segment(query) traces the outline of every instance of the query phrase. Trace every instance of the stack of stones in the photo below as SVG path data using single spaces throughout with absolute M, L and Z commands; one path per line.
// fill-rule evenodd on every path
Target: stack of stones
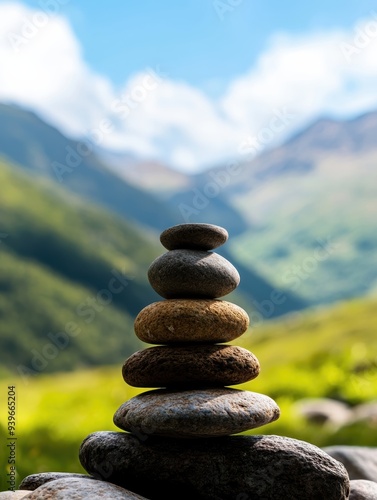
M 238 286 L 240 278 L 236 269 L 220 255 L 210 251 L 224 243 L 228 236 L 226 231 L 220 227 L 206 224 L 183 224 L 164 231 L 161 236 L 161 242 L 169 251 L 154 261 L 150 267 L 148 277 L 152 286 L 165 300 L 151 304 L 141 311 L 135 320 L 135 332 L 142 341 L 152 344 L 166 344 L 145 349 L 132 355 L 123 365 L 123 378 L 129 385 L 137 387 L 161 387 L 166 388 L 144 393 L 124 403 L 115 414 L 114 423 L 123 430 L 177 438 L 199 438 L 229 435 L 257 427 L 277 419 L 279 415 L 279 409 L 274 401 L 264 395 L 223 387 L 243 383 L 256 377 L 259 372 L 259 363 L 254 355 L 241 347 L 220 344 L 234 339 L 246 331 L 249 321 L 247 313 L 235 304 L 215 299 L 231 292 Z
M 245 311 L 232 303 L 218 299 L 236 289 L 240 280 L 237 270 L 225 259 L 212 251 L 227 241 L 228 234 L 223 228 L 207 224 L 182 224 L 168 229 L 161 234 L 161 242 L 168 251 L 151 263 L 148 275 L 151 285 L 165 300 L 153 303 L 142 310 L 135 320 L 135 332 L 143 342 L 159 345 L 139 351 L 126 360 L 122 370 L 124 379 L 130 386 L 156 388 L 140 394 L 121 405 L 114 415 L 114 422 L 123 432 L 100 431 L 89 435 L 81 445 L 80 458 L 83 467 L 94 477 L 120 486 L 150 499 L 279 499 L 342 500 L 348 498 L 349 484 L 344 468 L 319 449 L 303 442 L 277 436 L 231 436 L 237 433 L 258 427 L 273 421 L 279 417 L 279 409 L 276 403 L 266 395 L 227 387 L 254 379 L 259 373 L 259 362 L 253 354 L 243 348 L 223 343 L 236 339 L 247 330 L 249 319 Z

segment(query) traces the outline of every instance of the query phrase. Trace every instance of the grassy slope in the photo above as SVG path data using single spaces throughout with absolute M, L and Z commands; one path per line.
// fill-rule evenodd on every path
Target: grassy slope
M 132 334 L 132 320 L 146 304 L 159 299 L 148 283 L 146 271 L 153 259 L 163 251 L 156 235 L 138 229 L 114 215 L 86 205 L 72 195 L 68 195 L 46 180 L 32 178 L 15 167 L 0 162 L 0 183 L 2 190 L 0 201 L 0 343 L 1 370 L 17 371 L 20 366 L 50 372 L 118 362 L 137 347 L 137 341 Z M 39 360 L 43 350 L 49 354 L 54 348 L 48 335 L 56 335 L 73 321 L 80 330 L 80 334 L 71 339 L 68 346 L 50 359 Z M 127 285 L 118 293 L 109 294 L 109 286 L 114 277 L 114 269 L 127 278 Z M 246 309 L 250 308 L 250 297 L 242 292 L 241 287 L 229 299 L 244 305 Z M 256 276 L 244 272 L 244 282 L 259 287 L 261 292 L 268 284 L 258 281 Z M 110 303 L 98 303 L 97 294 L 102 290 L 106 291 L 101 296 Z M 87 300 L 94 301 L 94 305 L 89 305 Z
M 67 323 L 75 322 L 81 331 L 44 369 L 52 371 L 99 364 L 113 363 L 133 351 L 138 344 L 132 333 L 132 318 L 142 307 L 156 298 L 147 281 L 145 269 L 160 251 L 148 234 L 144 236 L 131 225 L 102 211 L 86 207 L 75 198 L 63 195 L 47 182 L 38 184 L 8 165 L 0 162 L 0 183 L 2 190 L 0 201 L 0 232 L 3 236 L 0 241 L 0 359 L 2 366 L 14 371 L 17 365 L 22 364 L 31 367 L 34 348 L 40 353 L 49 342 L 48 333 L 56 334 L 65 329 Z M 88 298 L 96 298 L 99 291 L 108 288 L 115 268 L 128 282 L 119 292 L 103 296 L 108 303 L 96 304 L 97 310 L 87 304 Z M 113 286 L 120 287 L 118 282 Z
M 377 175 L 375 171 L 376 155 L 344 158 L 340 156 L 326 157 L 316 165 L 316 172 L 306 176 L 295 176 L 272 180 L 258 192 L 235 197 L 234 202 L 243 214 L 256 222 L 256 227 L 230 242 L 230 249 L 239 260 L 255 269 L 276 286 L 284 287 L 296 293 L 313 304 L 328 304 L 335 301 L 364 295 L 377 288 L 377 236 L 375 218 L 377 207 Z M 323 241 L 330 241 L 330 252 L 326 255 L 320 246 Z M 316 259 L 317 249 L 321 250 L 322 259 Z
M 314 311 L 280 321 L 266 323 L 233 342 L 251 349 L 258 357 L 263 368 L 259 378 L 244 385 L 246 389 L 267 394 L 275 398 L 281 407 L 282 415 L 279 421 L 252 432 L 256 433 L 274 433 L 306 440 L 320 446 L 335 443 L 345 443 L 377 446 L 377 437 L 365 424 L 338 429 L 309 425 L 300 420 L 293 412 L 292 402 L 307 396 L 333 397 L 355 404 L 377 398 L 377 338 L 375 333 L 377 328 L 377 300 L 343 303 L 331 309 Z M 9 383 L 17 385 L 18 399 L 19 464 L 20 477 L 33 472 L 48 470 L 80 470 L 77 454 L 81 439 L 94 430 L 113 430 L 112 415 L 123 401 L 144 390 L 130 388 L 122 380 L 120 366 L 66 374 L 47 375 L 28 380 L 6 379 Z M 0 421 L 5 422 L 5 415 L 3 410 Z

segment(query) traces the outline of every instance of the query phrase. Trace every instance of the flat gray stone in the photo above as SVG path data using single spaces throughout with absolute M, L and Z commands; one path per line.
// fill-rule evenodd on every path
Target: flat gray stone
M 222 227 L 210 224 L 200 223 L 188 223 L 174 226 L 167 229 L 161 233 L 160 240 L 163 246 L 169 250 L 180 249 L 212 250 L 220 246 L 226 242 L 228 238 L 228 232 Z
M 235 436 L 219 438 L 189 440 L 148 437 L 140 434 L 139 439 L 129 433 L 113 432 L 97 432 L 87 437 L 82 444 L 79 455 L 83 467 L 91 474 L 100 476 L 105 473 L 107 480 L 146 496 L 151 499 L 180 500 L 320 500 L 347 500 L 349 492 L 349 481 L 347 473 L 343 466 L 317 447 L 301 441 L 277 436 Z
M 338 426 L 344 425 L 346 423 L 351 420 L 353 413 L 349 406 L 342 402 L 328 398 L 307 398 L 299 401 L 294 405 L 294 410 L 309 421 L 314 423 Z
M 280 415 L 280 411 L 275 401 L 265 395 L 252 392 L 228 388 L 203 389 L 178 391 L 161 389 L 145 392 L 125 402 L 117 411 L 114 416 L 114 423 L 121 429 L 132 432 L 139 429 L 148 429 L 149 433 L 160 436 L 187 438 L 226 436 L 262 426 L 278 419 Z
M 353 408 L 353 416 L 352 423 L 359 422 L 363 422 L 367 425 L 370 424 L 376 427 L 377 423 L 377 401 L 370 401 L 363 404 L 358 405 Z
M 337 445 L 324 448 L 324 451 L 340 462 L 344 464 L 348 472 L 350 479 L 363 479 L 377 482 L 377 448 L 373 447 L 343 446 L 338 445 Z
M 44 484 L 25 497 L 29 500 L 106 500 L 146 500 L 145 498 L 112 483 L 103 481 L 83 478 L 62 478 Z
M 14 492 L 12 491 L 6 491 L 0 492 L 0 500 L 19 500 L 25 498 L 30 492 L 31 491 L 23 490 L 15 490 Z
M 171 299 L 152 303 L 147 306 L 137 315 L 134 325 L 135 333 L 142 341 L 152 344 L 198 343 L 211 342 L 209 343 L 228 342 L 240 336 L 247 330 L 249 323 L 249 318 L 246 312 L 240 307 L 230 302 L 221 300 L 201 299 Z
M 177 346 L 173 347 L 163 346 L 153 347 L 136 352 L 125 361 L 122 370 L 123 378 L 129 385 L 137 387 L 188 387 L 223 386 L 240 384 L 253 379 L 259 374 L 260 366 L 256 357 L 249 351 L 241 347 L 230 345 L 192 345 L 190 346 Z
M 350 480 L 350 493 L 349 500 L 377 500 L 377 483 L 372 481 L 364 480 Z
M 167 299 L 187 298 L 210 299 L 221 297 L 230 293 L 237 287 L 240 281 L 240 277 L 236 269 L 231 263 L 221 256 L 213 252 L 209 252 L 196 250 L 172 250 L 162 255 L 153 261 L 148 271 L 148 278 L 151 285 L 158 294 Z
M 73 478 L 94 479 L 89 476 L 84 474 L 74 473 L 50 472 L 41 473 L 33 474 L 28 476 L 23 479 L 20 485 L 20 489 L 32 491 L 36 489 L 40 486 L 48 482 L 53 481 L 59 479 L 69 478 Z

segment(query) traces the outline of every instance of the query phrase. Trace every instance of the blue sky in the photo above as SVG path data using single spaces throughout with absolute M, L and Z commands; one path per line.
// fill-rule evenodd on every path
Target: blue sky
M 298 2 L 291 1 L 213 0 L 158 1 L 146 0 L 94 2 L 87 0 L 25 0 L 21 2 L 0 1 L 0 99 L 30 108 L 71 136 L 89 136 L 105 119 L 110 120 L 113 129 L 100 142 L 99 147 L 130 151 L 137 156 L 155 159 L 184 170 L 193 171 L 231 158 L 248 149 L 242 146 L 260 136 L 259 147 L 249 147 L 253 154 L 282 141 L 293 132 L 322 115 L 351 116 L 377 107 L 377 5 L 370 0 Z M 277 113 L 295 116 L 269 139 L 266 131 Z M 145 75 L 154 70 L 160 77 L 150 82 L 148 91 L 142 89 Z M 47 6 L 49 1 L 55 3 L 56 15 L 50 16 Z M 129 95 L 133 96 L 127 106 L 122 105 Z M 33 24 L 28 29 L 24 22 Z
M 207 89 L 216 81 L 226 84 L 236 75 L 247 71 L 267 44 L 274 32 L 304 33 L 322 31 L 336 28 L 351 29 L 358 20 L 369 16 L 370 12 L 377 9 L 377 3 L 372 0 L 344 1 L 318 0 L 311 2 L 268 0 L 264 2 L 253 0 L 233 0 L 237 6 L 226 8 L 227 0 L 216 2 L 209 0 L 137 0 L 96 2 L 92 0 L 73 0 L 66 3 L 59 12 L 68 17 L 76 34 L 82 45 L 86 61 L 99 72 L 109 76 L 116 85 L 120 85 L 135 72 L 152 65 L 161 65 L 170 76 Z M 43 4 L 43 0 L 30 0 L 22 3 L 38 8 Z

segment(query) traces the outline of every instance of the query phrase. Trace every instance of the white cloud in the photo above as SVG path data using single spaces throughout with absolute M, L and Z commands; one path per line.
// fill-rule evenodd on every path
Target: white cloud
M 377 108 L 377 17 L 364 20 L 350 33 L 336 31 L 296 36 L 285 34 L 276 35 L 248 73 L 234 78 L 221 98 L 217 100 L 211 99 L 202 91 L 184 82 L 174 81 L 147 68 L 126 82 L 122 91 L 118 92 L 107 78 L 94 72 L 84 61 L 79 43 L 65 18 L 60 15 L 41 14 L 20 4 L 10 3 L 0 4 L 0 101 L 14 102 L 32 109 L 70 135 L 85 136 L 100 128 L 106 118 L 112 125 L 110 133 L 107 129 L 100 146 L 128 150 L 138 155 L 152 157 L 182 169 L 193 170 L 205 165 L 215 164 L 236 156 L 240 145 L 246 138 L 256 136 L 268 127 L 277 110 L 286 110 L 295 117 L 274 133 L 269 145 L 281 141 L 290 133 L 322 114 L 344 116 Z

